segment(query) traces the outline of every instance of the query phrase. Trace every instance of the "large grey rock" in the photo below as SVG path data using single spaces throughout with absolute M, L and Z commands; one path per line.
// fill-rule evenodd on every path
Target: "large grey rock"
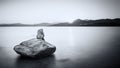
M 54 53 L 56 49 L 57 48 L 53 45 L 49 43 L 44 40 L 44 36 L 43 29 L 40 29 L 39 31 L 38 29 L 37 38 L 35 38 L 25 41 L 21 42 L 20 44 L 15 46 L 14 49 L 16 52 L 22 56 L 33 57 L 41 57 L 48 56 Z

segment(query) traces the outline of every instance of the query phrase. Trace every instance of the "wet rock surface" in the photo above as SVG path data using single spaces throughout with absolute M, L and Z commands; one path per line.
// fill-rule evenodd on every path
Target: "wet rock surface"
M 39 29 L 37 33 L 37 34 L 36 38 L 31 39 L 26 41 L 21 42 L 20 44 L 15 46 L 14 48 L 15 52 L 21 55 L 21 56 L 30 57 L 43 57 L 51 55 L 55 52 L 56 48 L 55 46 L 51 44 L 44 40 L 44 36 L 43 29 Z

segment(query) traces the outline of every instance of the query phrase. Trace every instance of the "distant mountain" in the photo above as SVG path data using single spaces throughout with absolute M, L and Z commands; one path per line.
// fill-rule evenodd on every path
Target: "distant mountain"
M 69 22 L 65 23 L 67 22 L 63 23 L 54 24 L 51 26 L 120 26 L 120 18 L 115 18 L 117 19 L 105 19 L 91 20 L 85 20 L 77 19 L 72 22 L 73 23 L 67 23 Z
M 13 23 L 11 24 L 0 24 L 0 26 L 22 26 L 26 24 L 17 23 Z
M 53 24 L 50 26 L 70 26 L 70 23 L 68 22 L 63 22 L 61 23 Z
M 106 19 L 92 20 L 83 20 L 79 19 L 75 20 L 72 24 L 72 26 L 120 26 L 120 18 L 115 18 L 117 19 Z
M 42 23 L 38 24 L 34 24 L 34 26 L 50 26 L 52 24 L 48 23 Z
M 46 23 L 34 24 L 24 24 L 18 23 L 14 23 L 12 24 L 0 24 L 0 26 L 50 26 L 52 24 Z
M 105 19 L 91 20 L 85 20 L 77 19 L 72 22 L 73 23 L 66 22 L 62 22 L 54 24 L 49 23 L 45 23 L 31 24 L 23 24 L 19 23 L 7 24 L 0 24 L 0 26 L 120 26 L 120 18 L 117 18 L 113 19 Z

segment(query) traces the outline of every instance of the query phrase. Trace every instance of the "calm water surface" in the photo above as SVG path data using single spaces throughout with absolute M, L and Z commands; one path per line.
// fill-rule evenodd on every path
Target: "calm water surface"
M 86 68 L 116 68 L 119 66 L 120 62 L 120 54 L 120 27 L 0 27 L 0 68 L 67 68 L 65 67 L 74 68 L 81 68 L 79 67 Z M 37 30 L 41 28 L 45 29 L 44 30 L 45 36 L 45 40 L 52 44 L 56 46 L 57 48 L 56 52 L 52 56 L 41 59 L 26 59 L 22 58 L 17 54 L 14 52 L 13 47 L 23 41 L 28 40 L 32 38 L 35 38 L 37 33 Z

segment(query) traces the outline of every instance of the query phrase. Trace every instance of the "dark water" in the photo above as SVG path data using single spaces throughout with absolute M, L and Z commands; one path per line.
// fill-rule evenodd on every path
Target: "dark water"
M 120 60 L 120 27 L 0 27 L 0 68 L 68 68 L 66 67 L 71 68 L 119 68 Z M 23 41 L 26 40 L 36 37 L 37 31 L 37 30 L 41 28 L 43 28 L 44 29 L 45 37 L 46 40 L 56 46 L 57 48 L 56 52 L 52 55 L 48 57 L 41 59 L 37 59 L 23 58 L 14 52 L 13 47 Z

